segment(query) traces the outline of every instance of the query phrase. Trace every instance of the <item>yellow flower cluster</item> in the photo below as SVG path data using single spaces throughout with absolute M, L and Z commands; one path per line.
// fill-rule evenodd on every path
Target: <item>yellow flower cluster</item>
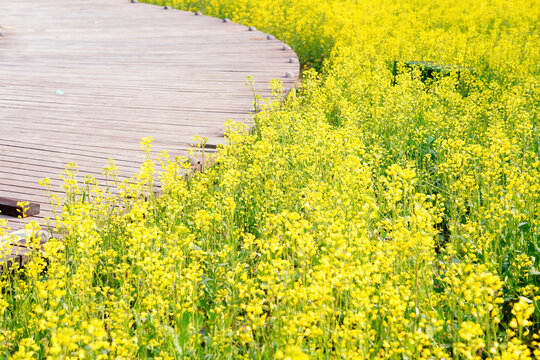
M 228 124 L 228 146 L 220 148 L 210 167 L 185 179 L 188 158 L 152 157 L 150 137 L 142 140 L 145 159 L 138 174 L 121 182 L 113 161 L 103 168 L 108 182 L 100 187 L 93 178 L 77 179 L 76 167 L 70 163 L 63 175 L 66 199 L 53 198 L 61 240 L 52 240 L 21 269 L 15 265 L 0 272 L 0 356 L 6 358 L 75 359 L 446 359 L 531 359 L 540 357 L 540 144 L 538 114 L 538 69 L 540 46 L 537 30 L 538 6 L 535 1 L 349 0 L 169 0 L 152 2 L 227 18 L 270 32 L 293 46 L 306 66 L 300 91 L 283 102 L 280 82 L 271 83 L 276 97 L 260 104 L 251 133 L 240 124 Z M 162 196 L 153 196 L 156 183 L 161 187 Z M 203 137 L 193 140 L 203 146 Z

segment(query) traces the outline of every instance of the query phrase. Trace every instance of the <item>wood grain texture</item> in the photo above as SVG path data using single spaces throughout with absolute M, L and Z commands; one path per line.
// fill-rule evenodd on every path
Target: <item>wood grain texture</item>
M 172 156 L 186 156 L 194 135 L 207 136 L 211 148 L 224 142 L 224 122 L 229 119 L 249 124 L 248 115 L 253 108 L 253 93 L 245 84 L 248 76 L 253 76 L 256 92 L 265 97 L 271 96 L 267 84 L 273 79 L 281 79 L 286 91 L 293 87 L 299 72 L 299 62 L 290 63 L 288 59 L 297 57 L 292 50 L 284 50 L 280 40 L 267 40 L 265 33 L 249 31 L 245 26 L 177 10 L 165 10 L 161 7 L 121 0 L 28 0 L 30 1 L 0 1 L 0 23 L 3 35 L 0 39 L 0 197 L 25 200 L 40 205 L 41 213 L 36 217 L 20 220 L 0 215 L 12 230 L 20 229 L 28 219 L 40 219 L 52 216 L 46 193 L 37 182 L 42 178 L 51 177 L 52 193 L 61 194 L 61 182 L 58 178 L 66 164 L 72 161 L 78 164 L 79 179 L 89 174 L 104 183 L 101 171 L 109 158 L 116 158 L 121 178 L 127 178 L 138 170 L 143 154 L 138 150 L 141 137 L 153 136 L 155 153 L 165 150 Z M 288 71 L 294 77 L 285 77 Z

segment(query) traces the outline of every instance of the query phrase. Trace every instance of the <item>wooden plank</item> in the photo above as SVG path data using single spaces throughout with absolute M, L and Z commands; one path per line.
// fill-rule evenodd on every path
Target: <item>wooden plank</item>
M 34 251 L 41 252 L 45 243 L 51 238 L 51 235 L 41 230 L 36 232 L 33 237 L 30 237 L 28 231 L 24 230 L 19 230 L 8 235 L 0 237 L 0 270 L 4 268 L 10 269 L 15 266 L 22 267 L 26 264 L 30 255 Z M 32 240 L 32 244 L 30 244 L 30 240 Z
M 120 179 L 126 179 L 137 171 L 142 161 L 139 145 L 141 137 L 153 137 L 153 154 L 166 150 L 171 157 L 188 155 L 194 135 L 209 137 L 210 151 L 226 141 L 224 137 L 224 122 L 229 119 L 250 125 L 249 113 L 253 108 L 253 93 L 245 83 L 249 75 L 255 80 L 255 92 L 263 97 L 272 96 L 267 83 L 274 78 L 283 81 L 285 93 L 295 84 L 299 70 L 296 55 L 278 40 L 266 40 L 266 33 L 248 31 L 245 26 L 177 10 L 164 11 L 161 7 L 144 4 L 131 4 L 124 0 L 34 0 L 30 2 L 20 1 L 0 2 L 1 23 L 7 25 L 0 40 L 0 181 L 0 197 L 27 199 L 42 205 L 36 219 L 50 217 L 52 209 L 38 180 L 44 177 L 51 178 L 51 194 L 62 194 L 62 181 L 57 177 L 71 160 L 78 165 L 78 179 L 91 175 L 103 184 L 105 177 L 100 173 L 110 157 L 116 159 Z M 0 214 L 12 229 L 20 229 L 28 219 L 8 218 Z
M 19 205 L 19 203 L 27 201 L 23 200 L 19 200 L 1 197 L 0 198 L 0 213 L 7 216 L 18 217 L 26 217 L 38 215 L 40 211 L 40 204 L 36 203 L 28 202 L 28 204 L 24 206 Z
M 7 249 L 0 249 L 0 270 L 7 269 L 11 269 L 15 266 L 19 268 L 23 267 L 27 262 L 28 257 L 32 250 L 25 247 L 15 246 L 11 246 Z

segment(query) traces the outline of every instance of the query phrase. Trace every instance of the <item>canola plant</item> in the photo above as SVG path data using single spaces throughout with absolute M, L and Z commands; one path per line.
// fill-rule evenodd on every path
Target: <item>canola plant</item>
M 257 125 L 250 133 L 240 124 L 228 124 L 228 146 L 221 148 L 212 166 L 184 181 L 179 175 L 188 162 L 151 153 L 151 139 L 142 139 L 146 159 L 131 182 L 117 183 L 119 195 L 91 179 L 76 180 L 76 167 L 69 164 L 64 174 L 66 197 L 58 226 L 64 240 L 50 240 L 41 256 L 32 256 L 25 268 L 2 273 L 0 284 L 0 353 L 4 358 L 81 359 L 527 359 L 540 358 L 540 146 L 538 112 L 539 59 L 538 6 L 537 1 L 301 0 L 149 1 L 231 20 L 269 32 L 292 46 L 305 66 L 299 92 L 282 103 L 280 83 L 271 83 L 275 94 L 255 116 Z M 156 175 L 161 179 L 163 196 L 146 196 Z M 113 161 L 103 170 L 115 186 L 115 167 Z M 426 77 L 425 64 L 444 69 Z

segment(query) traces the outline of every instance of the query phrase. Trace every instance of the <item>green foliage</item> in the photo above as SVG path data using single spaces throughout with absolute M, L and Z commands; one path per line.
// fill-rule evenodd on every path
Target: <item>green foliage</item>
M 33 357 L 267 359 L 403 358 L 528 359 L 539 356 L 540 283 L 540 163 L 538 127 L 538 41 L 534 2 L 394 1 L 209 0 L 205 1 L 167 1 L 171 5 L 231 19 L 270 32 L 291 44 L 308 67 L 297 95 L 281 103 L 279 82 L 272 84 L 276 97 L 265 102 L 257 98 L 256 130 L 251 134 L 239 124 L 228 124 L 228 146 L 221 148 L 212 166 L 184 181 L 180 175 L 187 161 L 160 156 L 163 196 L 149 196 L 156 162 L 150 155 L 150 138 L 142 142 L 149 157 L 131 183 L 120 184 L 119 195 L 101 189 L 91 179 L 78 186 L 71 166 L 65 173 L 67 198 L 59 225 L 64 241 L 51 241 L 46 248 L 45 261 L 36 255 L 25 269 L 3 273 L 0 284 L 0 350 L 5 357 Z M 418 67 L 391 69 L 393 61 L 428 61 L 474 69 L 426 80 Z M 106 170 L 113 177 L 113 165 Z

